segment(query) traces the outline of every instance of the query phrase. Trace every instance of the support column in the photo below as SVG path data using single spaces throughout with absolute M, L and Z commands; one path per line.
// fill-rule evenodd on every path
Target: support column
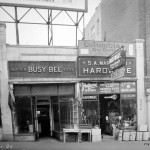
M 146 124 L 146 100 L 145 93 L 144 76 L 144 45 L 143 47 L 144 40 L 142 39 L 138 39 L 135 41 L 136 53 L 136 68 L 137 84 L 137 123 L 138 127 L 140 125 Z
M 146 102 L 147 108 L 147 122 L 149 134 L 149 139 L 150 137 L 150 89 L 147 89 L 146 94 L 147 92 L 147 98 L 146 96 L 147 102 L 146 100 L 147 104 Z
M 8 85 L 8 73 L 7 62 L 7 58 L 6 41 L 6 25 L 4 24 L 0 24 L 0 68 L 1 74 L 0 91 L 1 95 L 0 96 L 1 105 L 2 119 L 3 138 L 5 140 L 13 141 L 12 123 L 11 113 L 10 109 L 8 105 L 8 92 L 9 94 Z

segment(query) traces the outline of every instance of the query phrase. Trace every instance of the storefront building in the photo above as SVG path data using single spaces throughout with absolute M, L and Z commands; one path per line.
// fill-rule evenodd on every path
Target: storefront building
M 78 47 L 67 47 L 29 46 L 7 45 L 6 42 L 6 28 L 4 24 L 0 24 L 0 29 L 0 91 L 1 113 L 1 131 L 0 129 L 1 140 L 20 141 L 34 141 L 39 138 L 53 136 L 63 141 L 63 129 L 69 129 L 76 130 L 80 128 L 86 128 L 90 129 L 95 128 L 101 128 L 102 132 L 103 133 L 112 135 L 112 131 L 110 127 L 110 121 L 113 125 L 126 127 L 138 131 L 142 127 L 147 125 L 147 111 L 143 76 L 144 78 L 144 69 L 143 40 L 137 40 L 133 43 L 96 42 L 94 41 L 79 41 Z M 108 60 L 108 56 L 123 45 L 125 46 L 126 54 L 125 74 L 124 77 L 117 79 L 112 79 Z

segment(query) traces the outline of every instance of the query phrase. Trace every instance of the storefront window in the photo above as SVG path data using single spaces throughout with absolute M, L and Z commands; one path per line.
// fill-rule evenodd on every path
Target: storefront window
M 61 124 L 60 122 L 61 126 L 61 130 L 64 128 L 71 128 L 71 126 L 73 123 L 73 112 L 72 114 L 73 110 L 73 99 L 74 101 L 73 97 L 67 96 L 65 97 L 60 97 L 60 118 Z
M 121 117 L 122 115 L 121 123 L 122 127 L 127 128 L 131 128 L 129 127 L 136 128 L 137 122 L 137 108 L 136 99 L 134 98 L 130 99 L 121 99 Z
M 59 118 L 59 109 L 58 96 L 53 96 L 52 98 L 51 96 L 52 104 L 53 116 L 54 124 L 53 122 L 54 130 L 54 131 L 58 131 L 59 133 L 60 129 Z
M 32 111 L 32 106 L 30 97 L 26 96 L 22 96 L 24 97 L 15 97 L 15 133 L 26 133 L 33 132 L 33 126 Z
M 83 100 L 82 115 L 82 123 L 83 125 L 87 125 L 91 126 L 92 129 L 94 127 L 97 126 L 99 127 L 99 104 L 97 100 Z

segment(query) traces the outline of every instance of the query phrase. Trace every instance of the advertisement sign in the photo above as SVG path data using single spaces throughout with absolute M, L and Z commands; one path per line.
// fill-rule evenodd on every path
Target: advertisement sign
M 82 86 L 83 90 L 83 94 L 98 94 L 99 93 L 98 88 L 98 83 L 83 83 Z
M 112 72 L 109 67 L 109 61 L 107 57 L 78 57 L 78 77 L 82 77 L 87 78 L 85 77 L 89 78 L 88 77 L 92 78 L 96 77 L 101 78 L 111 78 L 111 74 Z M 127 58 L 126 61 L 126 65 L 124 66 L 125 70 L 124 75 L 126 77 L 135 77 L 136 75 L 136 66 L 135 59 L 133 58 Z
M 13 6 L 26 7 L 33 8 L 31 7 L 37 8 L 41 8 L 62 10 L 67 10 L 74 11 L 87 12 L 87 0 L 0 0 L 0 5 L 9 6 Z
M 135 44 L 133 43 L 125 43 L 109 42 L 96 41 L 88 40 L 82 40 L 78 41 L 78 53 L 79 51 L 78 55 L 81 56 L 104 56 L 108 57 L 109 56 L 117 50 L 123 46 L 124 46 L 124 50 L 126 50 L 126 57 L 135 57 Z
M 84 95 L 83 98 L 83 100 L 98 100 L 98 96 L 96 95 Z
M 111 80 L 113 80 L 124 77 L 125 75 L 125 68 L 123 67 L 118 69 L 117 69 L 113 72 L 111 74 Z
M 113 93 L 119 93 L 120 91 L 119 83 L 101 83 L 100 82 L 99 87 L 100 94 Z
M 120 49 L 116 51 L 112 54 L 109 56 L 109 60 L 110 70 L 112 70 L 112 71 L 120 67 L 125 65 L 126 61 L 126 50 L 125 52 L 124 47 L 121 47 Z
M 120 85 L 120 92 L 123 93 L 132 93 L 136 92 L 136 82 L 121 82 Z
M 48 62 L 40 61 L 42 62 L 28 61 L 30 62 L 24 61 L 10 61 L 8 62 L 9 76 L 11 78 L 69 78 L 76 77 L 76 71 L 75 62 L 62 62 L 52 61 Z
M 121 99 L 131 99 L 136 98 L 136 94 L 120 94 Z
M 96 83 L 88 82 L 90 83 L 85 83 L 81 84 L 83 85 L 83 96 L 85 95 L 102 94 L 106 94 L 121 93 L 123 98 L 125 98 L 125 96 L 129 98 L 129 97 L 132 98 L 136 96 L 136 82 L 132 81 L 130 81 L 125 82 L 107 82 L 102 83 L 98 82 L 99 83 L 94 82 Z

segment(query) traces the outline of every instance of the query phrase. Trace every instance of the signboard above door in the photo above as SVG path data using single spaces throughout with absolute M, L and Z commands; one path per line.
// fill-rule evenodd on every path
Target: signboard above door
M 37 62 L 33 61 L 10 61 L 8 62 L 9 76 L 11 78 L 69 78 L 76 77 L 76 67 L 75 62 L 71 62 L 69 61 L 65 62 L 59 61 L 46 61 L 48 62 L 42 61 Z

